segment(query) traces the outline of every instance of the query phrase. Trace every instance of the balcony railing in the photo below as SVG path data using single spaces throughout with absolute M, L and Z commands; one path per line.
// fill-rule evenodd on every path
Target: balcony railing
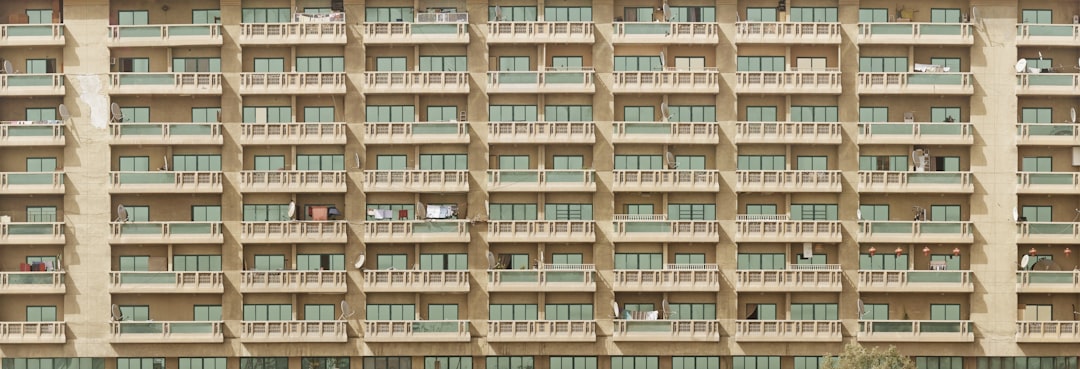
M 180 123 L 110 123 L 109 126 L 114 144 L 131 144 L 144 145 L 150 142 L 156 142 L 166 144 L 221 145 L 223 141 L 221 132 L 222 128 L 221 123 L 202 123 L 182 122 Z
M 971 95 L 974 91 L 972 74 L 967 72 L 891 72 L 887 73 L 859 73 L 859 94 L 932 94 L 955 95 Z
M 860 221 L 859 242 L 888 242 L 911 243 L 970 243 L 973 239 L 972 223 L 967 221 Z
M 488 122 L 488 143 L 528 143 L 532 144 L 541 143 L 556 143 L 560 144 L 575 143 L 585 143 L 590 144 L 595 143 L 595 126 L 593 122 Z
M 241 341 L 252 342 L 300 343 L 305 342 L 347 342 L 347 321 L 292 321 L 242 321 Z
M 612 73 L 613 79 L 612 91 L 618 93 L 719 93 L 719 85 L 720 75 L 715 68 L 707 68 L 703 70 L 677 70 L 653 71 L 617 71 Z
M 368 221 L 364 223 L 364 237 L 366 242 L 397 243 L 455 243 L 462 242 L 466 243 L 470 241 L 469 220 L 440 220 Z
M 0 42 L 7 46 L 62 46 L 66 43 L 65 39 L 64 24 L 0 24 Z
M 612 24 L 614 28 L 612 43 L 660 43 L 683 44 L 715 44 L 719 42 L 719 27 L 718 23 L 690 22 L 616 22 Z
M 0 121 L 0 146 L 63 146 L 65 143 L 64 126 L 64 121 L 54 120 L 46 121 Z
M 488 28 L 487 43 L 517 43 L 521 44 L 530 43 L 594 43 L 594 31 L 593 22 L 553 22 L 549 21 L 537 22 L 516 22 L 499 21 L 487 23 Z
M 946 144 L 950 145 L 963 144 L 973 144 L 973 127 L 971 123 L 948 123 L 934 122 L 908 123 L 892 122 L 870 123 L 859 123 L 859 132 L 858 143 L 863 144 Z
M 1074 222 L 1029 222 L 1026 221 L 1017 223 L 1018 231 L 1017 243 L 1034 243 L 1067 244 L 1072 244 L 1080 242 L 1080 223 Z
M 469 188 L 469 172 L 465 170 L 376 170 L 372 171 L 364 171 L 364 190 L 370 192 L 374 191 L 381 192 L 467 192 Z
M 590 68 L 580 70 L 519 71 L 492 71 L 487 74 L 488 85 L 487 93 L 590 93 L 595 92 L 594 73 Z
M 0 272 L 0 294 L 62 294 L 66 292 L 65 279 L 65 273 L 62 271 L 39 271 L 35 272 Z
M 27 245 L 56 244 L 63 245 L 65 241 L 64 222 L 16 222 L 14 223 L 0 223 L 0 244 L 14 244 Z
M 735 143 L 771 143 L 826 144 L 839 145 L 842 140 L 842 127 L 840 123 L 832 122 L 736 122 L 736 130 Z
M 717 144 L 719 140 L 719 123 L 715 122 L 614 122 L 614 135 L 611 140 L 615 143 L 667 143 L 690 144 Z
M 963 320 L 955 321 L 943 320 L 859 320 L 859 331 L 857 339 L 862 342 L 974 342 L 973 321 Z
M 1016 95 L 1074 95 L 1080 92 L 1080 73 L 1025 73 L 1021 74 L 1017 74 L 1017 80 Z
M 842 188 L 842 173 L 838 170 L 785 170 L 771 171 L 749 170 L 736 170 L 737 178 L 736 190 L 740 192 L 840 192 Z
M 150 172 L 145 171 L 141 172 L 109 172 L 111 188 L 110 193 L 220 193 L 222 189 L 222 172 L 218 171 L 214 172 L 170 171 Z
M 813 265 L 789 265 L 787 269 L 770 270 L 766 269 L 748 269 L 736 270 L 737 282 L 736 291 L 759 292 L 799 292 L 803 291 L 830 292 L 838 292 L 842 291 L 843 272 L 838 264 L 817 264 Z
M 533 291 L 554 292 L 574 292 L 595 291 L 595 267 L 591 265 L 575 265 L 576 269 L 564 268 L 550 270 L 543 269 L 509 270 L 497 269 L 488 271 L 488 290 L 492 292 L 529 292 Z
M 1016 43 L 1022 46 L 1059 46 L 1074 45 L 1080 38 L 1080 25 L 1072 24 L 1017 24 Z
M 119 46 L 189 46 L 222 45 L 221 24 L 154 24 L 150 25 L 108 25 L 109 40 L 112 45 Z
M 1039 145 L 1072 146 L 1080 146 L 1080 129 L 1077 129 L 1080 125 L 1072 124 L 1034 123 L 1017 123 L 1017 145 Z
M 858 288 L 860 292 L 973 292 L 974 288 L 971 279 L 971 272 L 966 270 L 859 270 Z
M 488 170 L 487 174 L 489 184 L 488 191 L 532 192 L 539 191 L 587 192 L 595 191 L 595 170 Z
M 119 272 L 110 272 L 110 292 L 115 293 L 220 293 L 224 292 L 223 283 L 224 273 L 219 271 L 121 271 Z
M 488 321 L 488 329 L 487 340 L 491 342 L 596 342 L 596 324 L 595 320 L 573 321 L 520 320 L 518 321 Z
M 290 73 L 240 73 L 241 94 L 343 94 L 345 89 L 346 74 L 342 72 L 320 73 L 309 73 L 294 72 Z
M 382 93 L 442 94 L 451 93 L 466 93 L 470 92 L 469 76 L 468 72 L 409 71 L 405 72 L 379 72 L 365 72 L 364 77 L 364 90 L 365 94 Z
M 282 293 L 296 292 L 313 293 L 345 293 L 347 289 L 347 276 L 345 271 L 341 270 L 286 270 L 264 271 L 249 271 L 241 271 L 241 291 L 247 293 L 259 292 Z
M 567 221 L 519 220 L 497 220 L 488 222 L 488 230 L 487 234 L 488 242 L 579 242 L 590 243 L 595 242 L 594 220 L 573 220 Z
M 112 342 L 117 343 L 203 343 L 212 342 L 219 343 L 224 342 L 223 327 L 223 321 L 120 321 L 116 322 L 109 322 Z
M 614 320 L 613 341 L 643 341 L 654 342 L 691 341 L 704 341 L 715 342 L 719 341 L 720 331 L 719 321 L 711 320 Z
M 364 292 L 421 292 L 438 291 L 442 293 L 465 293 L 470 290 L 469 277 L 469 271 L 465 270 L 364 270 Z
M 12 322 L 0 322 L 0 343 L 5 344 L 61 344 L 66 342 L 66 322 Z
M 958 172 L 946 172 L 942 171 L 922 172 L 874 171 L 859 171 L 859 192 L 914 193 L 973 193 L 972 173 L 968 171 Z
M 613 270 L 614 279 L 611 286 L 614 291 L 690 291 L 713 292 L 718 291 L 720 278 L 717 264 L 667 264 L 662 270 Z
M 158 244 L 177 243 L 223 243 L 222 224 L 218 222 L 171 221 L 169 222 L 110 222 L 112 243 L 116 244 L 121 243 L 154 243 Z
M 65 193 L 64 177 L 64 172 L 0 172 L 0 190 L 5 193 L 10 194 L 61 194 Z
M 364 126 L 365 132 L 364 143 L 369 145 L 374 144 L 435 144 L 468 143 L 470 139 L 468 122 L 365 122 Z
M 66 92 L 63 74 L 0 74 L 0 96 L 63 96 Z
M 466 320 L 433 321 L 417 320 L 391 321 L 370 321 L 364 321 L 364 340 L 368 342 L 467 342 L 471 340 L 470 329 L 470 321 Z
M 341 122 L 326 123 L 308 122 L 299 122 L 295 123 L 244 123 L 240 125 L 241 135 L 238 139 L 242 144 L 255 145 L 294 145 L 298 144 L 319 145 L 344 145 L 346 141 L 346 124 Z
M 842 342 L 843 323 L 838 320 L 736 320 L 736 327 L 735 340 L 742 342 Z
M 697 242 L 714 243 L 719 242 L 719 223 L 714 220 L 670 220 L 614 219 L 613 223 L 614 233 L 611 237 L 613 242 Z
M 1080 342 L 1080 322 L 1076 321 L 1018 321 L 1016 329 L 1016 341 L 1020 343 L 1075 343 Z
M 364 42 L 370 44 L 461 44 L 469 42 L 468 13 L 422 13 L 416 15 L 416 23 L 402 22 L 363 23 Z
M 949 45 L 971 45 L 973 41 L 972 23 L 929 23 L 907 22 L 890 22 L 888 23 L 859 23 L 858 28 L 858 43 L 891 44 Z
M 1017 293 L 1071 293 L 1080 288 L 1080 271 L 1076 270 L 1068 271 L 1017 271 Z
M 239 41 L 242 45 L 247 44 L 275 45 L 282 44 L 346 44 L 347 23 L 341 22 L 306 23 L 244 23 L 240 25 L 241 36 Z
M 719 191 L 719 182 L 720 178 L 718 170 L 614 170 L 613 175 L 613 183 L 612 187 L 614 191 L 655 192 L 714 192 Z
M 738 215 L 736 221 L 737 230 L 736 242 L 822 242 L 829 243 L 840 242 L 842 238 L 840 221 L 792 220 L 786 219 L 759 219 L 747 218 L 743 215 Z
M 241 181 L 244 192 L 345 192 L 346 188 L 347 174 L 343 169 L 336 171 L 244 171 L 240 172 Z
M 801 71 L 779 72 L 752 72 L 740 71 L 736 73 L 737 79 L 737 93 L 765 93 L 788 94 L 806 93 L 825 94 L 839 94 L 842 90 L 840 71 Z
M 285 243 L 317 242 L 340 243 L 346 242 L 348 223 L 344 221 L 278 221 L 256 222 L 241 222 L 242 231 L 241 238 L 244 242 Z
M 838 44 L 841 39 L 841 23 L 791 22 L 736 22 L 736 43 L 783 43 L 806 44 Z
M 143 95 L 150 94 L 183 95 L 191 94 L 204 95 L 218 95 L 222 94 L 221 73 L 170 73 L 166 72 L 142 73 L 132 73 L 110 73 L 109 77 L 111 89 L 110 93 L 116 95 Z

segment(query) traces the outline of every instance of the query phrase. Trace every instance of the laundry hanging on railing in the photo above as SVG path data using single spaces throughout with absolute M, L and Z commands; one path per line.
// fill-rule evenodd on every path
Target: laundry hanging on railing
M 659 311 L 624 311 L 624 320 L 659 320 Z
M 393 211 L 389 209 L 379 209 L 369 208 L 367 211 L 367 215 L 372 216 L 376 220 L 389 220 L 394 219 Z
M 458 205 L 426 205 L 426 219 L 447 219 L 456 218 L 458 211 Z

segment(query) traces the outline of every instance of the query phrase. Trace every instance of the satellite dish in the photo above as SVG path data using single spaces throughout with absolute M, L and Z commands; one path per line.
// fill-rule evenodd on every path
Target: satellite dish
M 1024 73 L 1027 69 L 1027 60 L 1025 59 L 1019 59 L 1015 65 L 1015 69 L 1017 73 Z
M 290 201 L 287 215 L 290 220 L 295 220 L 296 212 L 296 205 L 295 201 Z
M 163 158 L 164 165 L 163 168 L 164 171 L 169 171 L 169 167 L 168 162 L 169 164 L 169 159 L 167 155 L 164 155 Z
M 14 72 L 13 66 L 11 62 L 8 60 L 4 60 L 3 64 L 3 68 L 0 72 L 1 73 L 5 73 L 9 74 Z
M 857 300 L 857 305 L 858 319 L 862 319 L 862 318 L 865 313 L 865 309 L 863 300 L 861 298 Z
M 365 261 L 366 261 L 366 255 L 364 254 L 360 254 L 354 266 L 357 269 L 363 269 Z
M 115 102 L 111 104 L 110 108 L 112 116 L 113 122 L 122 122 L 124 119 L 122 111 L 120 107 L 117 103 L 115 103 Z
M 663 2 L 662 9 L 665 22 L 666 21 L 670 21 L 672 17 L 671 18 L 670 12 L 670 8 L 669 4 L 665 2 L 664 4 Z
M 124 317 L 118 305 L 112 303 L 111 308 L 111 316 L 114 321 L 123 321 Z
M 675 160 L 674 156 L 671 152 L 667 152 L 665 156 L 667 163 L 666 163 L 669 169 L 677 169 L 678 166 Z
M 1038 51 L 1038 56 L 1040 61 L 1043 60 L 1043 55 L 1041 51 Z
M 352 309 L 350 305 L 347 301 L 343 299 L 340 303 L 341 312 L 342 312 L 338 319 L 339 320 L 344 320 L 354 315 L 356 311 Z
M 491 251 L 487 251 L 488 270 L 489 269 L 490 270 L 495 268 L 496 264 L 495 256 Z
M 1012 210 L 1012 215 L 1014 222 L 1020 221 L 1019 220 L 1019 215 L 1018 211 L 1016 207 L 1015 206 Z
M 127 222 L 128 220 L 128 213 L 126 209 L 123 205 L 118 205 L 117 210 L 117 216 L 116 221 L 119 222 Z
M 971 18 L 970 20 L 971 22 L 975 22 L 978 18 L 978 16 L 977 7 L 972 7 Z
M 1070 123 L 1076 123 L 1077 116 L 1075 107 L 1071 107 L 1070 110 Z
M 663 69 L 666 63 L 665 57 L 665 53 L 662 51 L 661 51 L 659 56 L 660 58 L 660 63 L 661 69 Z
M 502 11 L 500 6 L 495 6 L 495 15 L 496 21 L 500 21 L 503 20 L 502 17 Z
M 620 311 L 618 303 L 616 301 L 612 301 L 612 305 L 615 318 L 618 320 Z
M 862 220 L 863 220 L 861 209 L 857 209 L 856 216 L 857 214 L 857 220 L 861 221 Z
M 58 109 L 58 111 L 63 121 L 67 122 L 70 118 L 70 113 L 68 109 L 65 104 L 59 104 Z
M 670 310 L 670 306 L 668 300 L 664 298 L 661 305 L 662 307 L 665 318 L 669 318 Z
M 1025 254 L 1021 259 L 1020 264 L 1020 269 L 1025 270 L 1027 269 L 1030 261 L 1030 255 Z

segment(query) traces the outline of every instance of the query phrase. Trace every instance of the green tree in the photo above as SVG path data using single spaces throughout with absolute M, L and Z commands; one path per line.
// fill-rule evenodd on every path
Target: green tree
M 916 367 L 913 361 L 906 356 L 900 354 L 893 345 L 884 350 L 875 347 L 868 349 L 856 343 L 850 343 L 844 347 L 843 353 L 838 356 L 827 355 L 820 369 L 915 369 Z

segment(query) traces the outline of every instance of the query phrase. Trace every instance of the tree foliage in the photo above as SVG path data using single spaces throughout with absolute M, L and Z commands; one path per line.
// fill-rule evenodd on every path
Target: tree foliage
M 913 361 L 909 358 L 900 354 L 893 345 L 888 348 L 883 350 L 875 347 L 868 349 L 856 343 L 850 343 L 844 347 L 843 353 L 838 356 L 827 355 L 821 366 L 821 369 L 915 369 L 916 367 Z

